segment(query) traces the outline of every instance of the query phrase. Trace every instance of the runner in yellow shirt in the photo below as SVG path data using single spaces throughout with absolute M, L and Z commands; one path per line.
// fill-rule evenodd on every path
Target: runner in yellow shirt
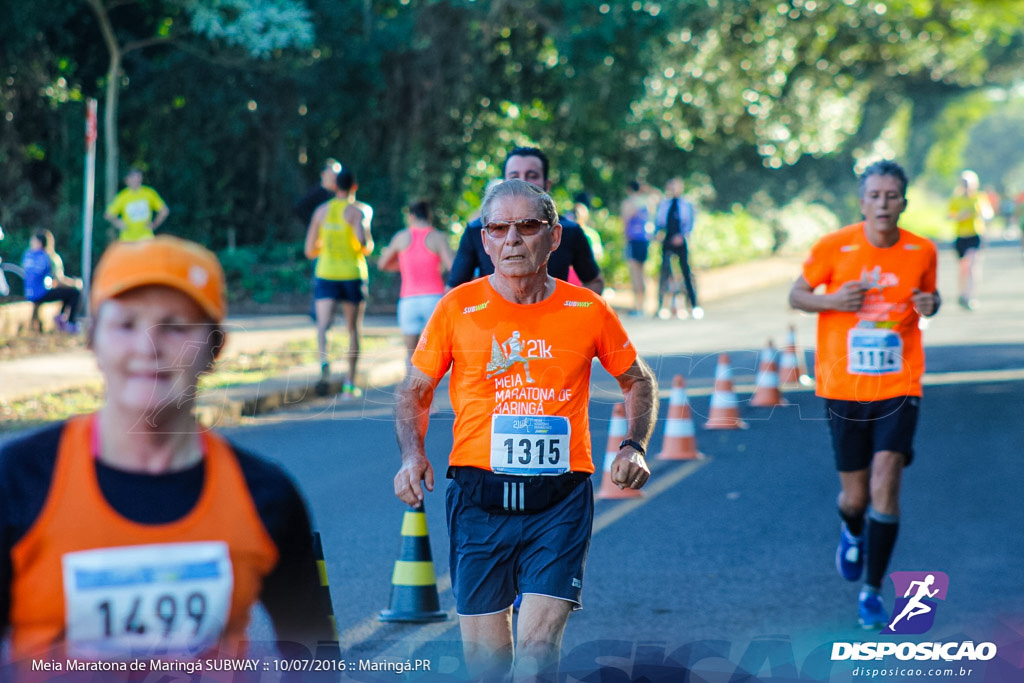
M 321 367 L 321 377 L 316 387 L 317 394 L 326 395 L 330 373 L 327 333 L 331 326 L 339 302 L 345 318 L 349 339 L 347 354 L 348 374 L 343 385 L 342 399 L 352 399 L 362 394 L 356 385 L 356 371 L 360 350 L 361 323 L 367 296 L 368 268 L 366 256 L 372 253 L 374 245 L 371 233 L 372 207 L 354 198 L 358 187 L 353 171 L 344 167 L 337 175 L 335 197 L 319 206 L 314 213 L 306 235 L 305 254 L 309 259 L 316 259 L 314 291 L 318 345 Z
M 973 310 L 977 304 L 974 296 L 978 255 L 986 222 L 992 219 L 994 211 L 985 194 L 979 191 L 979 177 L 974 171 L 966 170 L 961 173 L 959 184 L 949 204 L 948 214 L 954 224 L 955 232 L 954 246 L 959 260 L 958 282 L 960 295 L 958 299 L 960 306 L 968 310 Z
M 141 169 L 133 167 L 125 177 L 126 187 L 119 192 L 105 210 L 104 217 L 120 231 L 120 240 L 131 241 L 153 238 L 155 232 L 169 216 L 169 208 L 161 197 L 153 188 L 142 184 L 143 176 Z

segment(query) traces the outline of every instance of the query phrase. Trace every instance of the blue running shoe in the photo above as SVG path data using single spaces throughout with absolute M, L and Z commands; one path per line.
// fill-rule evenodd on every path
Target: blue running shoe
M 858 614 L 860 626 L 866 630 L 872 630 L 884 628 L 889 622 L 889 615 L 882 603 L 881 596 L 877 593 L 864 590 L 860 593 L 859 598 Z
M 850 534 L 844 521 L 841 526 L 841 537 L 836 552 L 836 567 L 841 576 L 848 581 L 856 581 L 861 577 L 863 566 L 862 539 Z

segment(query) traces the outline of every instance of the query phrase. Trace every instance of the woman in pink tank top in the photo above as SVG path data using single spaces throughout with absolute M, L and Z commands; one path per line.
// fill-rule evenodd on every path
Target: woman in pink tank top
M 445 289 L 442 273 L 450 269 L 454 258 L 454 254 L 445 234 L 432 225 L 432 212 L 428 201 L 420 200 L 409 205 L 406 214 L 408 227 L 396 233 L 381 255 L 377 266 L 382 270 L 400 272 L 401 276 L 400 296 L 398 302 L 398 321 L 410 358 L 417 345 L 420 335 Z

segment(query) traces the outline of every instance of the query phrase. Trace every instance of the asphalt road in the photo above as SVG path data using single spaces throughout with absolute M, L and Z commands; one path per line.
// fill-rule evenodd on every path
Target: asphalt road
M 969 313 L 956 306 L 955 257 L 942 251 L 939 283 L 947 304 L 924 331 L 929 364 L 914 463 L 905 473 L 901 533 L 890 570 L 945 572 L 950 591 L 937 607 L 933 627 L 921 636 L 883 636 L 856 628 L 856 585 L 837 577 L 833 557 L 838 525 L 834 499 L 838 489 L 821 402 L 810 389 L 785 392 L 791 405 L 774 409 L 740 408 L 749 430 L 704 431 L 715 363 L 720 352 L 730 353 L 740 402 L 750 398 L 758 351 L 769 338 L 780 347 L 791 324 L 801 345 L 813 346 L 815 318 L 786 308 L 787 286 L 770 287 L 708 303 L 704 321 L 626 320 L 627 328 L 662 384 L 661 415 L 650 452 L 660 451 L 669 384 L 677 373 L 686 377 L 703 461 L 651 461 L 653 476 L 640 501 L 597 501 L 594 535 L 584 583 L 584 609 L 571 617 L 564 642 L 563 680 L 612 681 L 855 681 L 883 671 L 885 681 L 1024 681 L 1024 512 L 1020 492 L 1024 471 L 1020 417 L 1024 387 L 1024 260 L 1016 246 L 986 249 L 979 310 Z M 442 384 L 426 443 L 439 477 L 439 489 L 427 497 L 426 512 L 442 609 L 452 615 L 448 621 L 430 625 L 384 624 L 376 616 L 389 605 L 392 572 L 402 544 L 400 528 L 406 507 L 393 496 L 391 482 L 399 460 L 392 421 L 393 387 L 373 387 L 359 403 L 322 400 L 223 430 L 237 442 L 283 464 L 304 491 L 322 539 L 348 679 L 396 681 L 393 672 L 358 668 L 425 660 L 431 671 L 404 674 L 408 680 L 461 680 L 459 636 L 449 581 L 442 478 L 453 418 Z M 999 653 L 992 661 L 829 661 L 835 643 L 867 641 L 994 643 Z M 604 453 L 612 405 L 620 399 L 616 383 L 598 366 L 592 387 L 591 424 L 595 459 Z M 257 617 L 252 639 L 269 639 L 267 623 Z M 896 596 L 891 583 L 883 588 L 888 607 Z
M 787 286 L 773 287 L 710 304 L 704 321 L 629 321 L 630 333 L 659 376 L 664 400 L 673 375 L 686 375 L 703 460 L 694 462 L 652 461 L 653 476 L 642 501 L 599 501 L 584 587 L 584 609 L 571 617 L 565 639 L 563 669 L 579 680 L 683 680 L 686 665 L 691 680 L 856 680 L 866 674 L 855 667 L 904 669 L 882 679 L 1024 681 L 1024 511 L 1019 488 L 1024 476 L 1020 413 L 1024 383 L 1024 264 L 1018 248 L 987 249 L 978 311 L 966 312 L 956 306 L 955 257 L 943 251 L 939 281 L 947 303 L 925 332 L 929 368 L 913 463 L 904 476 L 902 527 L 890 571 L 940 571 L 949 576 L 949 593 L 937 608 L 933 628 L 918 636 L 877 636 L 856 628 L 856 584 L 845 583 L 835 572 L 833 556 L 838 527 L 834 500 L 838 489 L 821 402 L 809 390 L 786 392 L 792 405 L 771 410 L 741 407 L 749 430 L 712 432 L 701 429 L 717 354 L 730 351 L 740 400 L 748 399 L 758 351 L 769 338 L 782 345 L 787 327 L 794 324 L 799 343 L 812 345 L 815 319 L 786 309 Z M 428 659 L 432 674 L 406 674 L 410 678 L 446 680 L 460 677 L 457 621 L 428 625 L 383 624 L 376 617 L 388 604 L 392 569 L 401 545 L 400 527 L 405 508 L 392 494 L 391 480 L 399 461 L 391 418 L 392 388 L 374 388 L 357 405 L 324 401 L 227 430 L 236 441 L 282 462 L 305 491 L 322 537 L 343 653 L 350 663 Z M 829 661 L 833 643 L 865 640 L 994 642 L 999 654 L 989 662 Z M 442 477 L 453 418 L 441 393 L 426 442 L 441 484 L 425 501 L 442 608 L 451 611 Z M 596 459 L 604 452 L 616 384 L 598 367 L 592 394 L 592 440 Z M 348 672 L 359 680 L 394 680 L 394 673 Z M 660 419 L 650 452 L 658 453 L 664 423 Z M 884 587 L 886 604 L 892 608 L 892 584 Z

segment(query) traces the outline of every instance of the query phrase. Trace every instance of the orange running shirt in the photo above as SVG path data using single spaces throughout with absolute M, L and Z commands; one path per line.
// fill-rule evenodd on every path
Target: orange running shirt
M 531 467 L 542 461 L 550 470 L 535 473 L 554 474 L 558 467 L 593 473 L 588 412 L 592 360 L 596 357 L 612 376 L 622 375 L 638 356 L 617 316 L 603 299 L 591 291 L 556 280 L 555 293 L 540 303 L 525 305 L 511 303 L 495 292 L 487 276 L 458 287 L 441 300 L 422 335 L 411 362 L 429 377 L 440 378 L 451 369 L 450 396 L 456 416 L 450 465 L 495 469 L 492 464 L 503 464 L 505 446 L 509 447 L 508 464 L 515 467 L 532 458 Z M 565 464 L 563 442 L 555 453 L 532 437 L 543 431 L 557 432 L 567 424 L 570 431 L 566 436 L 571 460 Z
M 937 273 L 937 250 L 930 241 L 900 228 L 897 243 L 887 248 L 876 248 L 866 239 L 863 222 L 840 229 L 822 238 L 813 248 L 803 267 L 803 276 L 813 289 L 823 284 L 828 295 L 850 280 L 861 280 L 871 285 L 858 312 L 824 311 L 819 313 L 816 355 L 817 394 L 826 398 L 856 401 L 874 401 L 900 396 L 920 396 L 925 361 L 919 324 L 919 316 L 910 299 L 915 288 L 923 292 L 935 292 Z
M 217 647 L 226 657 L 240 656 L 252 605 L 258 600 L 264 579 L 278 560 L 278 552 L 260 518 L 236 458 L 224 438 L 208 432 L 203 435 L 206 464 L 204 488 L 193 510 L 180 520 L 166 524 L 138 524 L 119 515 L 105 499 L 98 482 L 91 448 L 93 416 L 69 419 L 62 436 L 49 495 L 36 522 L 12 550 L 13 577 L 11 591 L 12 661 L 46 655 L 61 660 L 64 655 L 118 660 L 128 655 L 121 643 L 146 632 L 169 634 L 164 646 L 179 633 L 181 646 L 193 648 L 195 634 L 209 631 L 214 642 L 204 641 L 202 647 Z M 74 655 L 77 627 L 86 653 Z M 187 589 L 173 583 L 184 577 L 198 580 Z M 226 614 L 217 617 L 214 607 L 227 600 Z M 162 544 L 180 544 L 171 550 Z

